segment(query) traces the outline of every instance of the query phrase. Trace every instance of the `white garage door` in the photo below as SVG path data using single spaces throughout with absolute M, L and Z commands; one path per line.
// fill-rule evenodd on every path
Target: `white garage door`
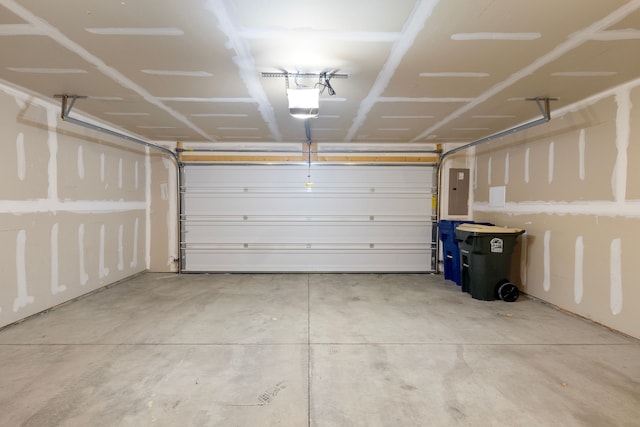
M 431 270 L 432 233 L 431 229 L 433 168 L 428 166 L 343 166 L 313 165 L 309 174 L 307 167 L 299 165 L 184 165 L 181 249 L 183 272 L 426 272 Z

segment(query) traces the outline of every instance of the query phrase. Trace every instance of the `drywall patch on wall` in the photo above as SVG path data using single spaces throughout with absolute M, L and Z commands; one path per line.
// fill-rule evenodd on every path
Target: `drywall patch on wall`
M 473 175 L 473 186 L 474 190 L 477 190 L 478 186 L 478 159 L 476 155 L 475 157 L 475 151 L 474 154 Z
M 26 230 L 20 230 L 17 235 L 16 242 L 16 262 L 17 284 L 17 298 L 14 300 L 13 311 L 16 312 L 20 309 L 34 302 L 34 296 L 28 296 L 26 270 Z
M 610 290 L 610 307 L 613 315 L 618 315 L 622 312 L 623 304 L 622 273 L 622 243 L 620 238 L 612 240 L 610 247 L 610 275 L 611 279 Z
M 577 236 L 575 243 L 575 250 L 574 273 L 574 299 L 576 304 L 580 304 L 582 302 L 584 290 L 584 282 L 583 278 L 584 266 L 584 243 L 583 236 Z
M 546 292 L 549 292 L 551 287 L 551 256 L 550 252 L 551 232 L 550 230 L 546 230 L 544 236 L 544 272 L 543 287 Z
M 525 151 L 525 155 L 524 174 L 524 179 L 525 183 L 529 183 L 530 179 L 530 149 L 528 146 Z
M 629 143 L 631 130 L 631 90 L 627 88 L 623 88 L 618 91 L 616 95 L 617 110 L 616 119 L 616 141 L 617 155 L 616 162 L 612 176 L 612 190 L 615 201 L 621 203 L 625 201 L 626 195 L 628 160 L 627 151 Z
M 631 218 L 640 218 L 640 201 L 627 201 L 621 204 L 616 202 L 602 201 L 551 202 L 541 201 L 529 201 L 525 202 L 507 202 L 505 207 L 499 207 L 491 206 L 486 202 L 473 202 L 473 210 L 479 212 L 492 212 L 503 213 L 511 215 L 532 215 L 541 214 L 574 215 L 578 216 L 591 215 L 596 216 L 596 222 L 598 216 L 616 217 L 617 216 Z
M 48 176 L 49 181 L 48 194 L 49 199 L 56 200 L 58 199 L 58 172 L 57 168 L 58 164 L 57 159 L 58 144 L 57 135 L 57 127 L 58 113 L 54 110 L 48 107 L 47 111 L 48 129 L 48 134 L 47 143 L 49 150 Z
M 65 285 L 59 285 L 59 247 L 58 243 L 59 235 L 59 226 L 57 222 L 52 226 L 51 233 L 51 291 L 53 295 L 63 292 L 67 289 Z
M 152 200 L 151 191 L 151 183 L 152 177 L 151 164 L 150 147 L 145 147 L 145 200 L 146 204 L 145 213 L 145 265 L 147 269 L 151 269 L 151 204 Z
M 123 242 L 124 232 L 124 228 L 123 224 L 119 224 L 118 239 L 118 262 L 117 267 L 118 271 L 123 271 L 124 269 L 124 251 Z
M 105 181 L 105 155 L 106 154 L 102 153 L 100 155 L 100 179 L 103 184 Z
M 124 159 L 120 158 L 118 164 L 118 188 L 121 189 L 122 189 L 123 185 L 123 160 Z
M 35 200 L 16 201 L 10 200 L 0 200 L 0 213 L 8 213 L 17 215 L 24 213 L 48 213 L 65 212 L 88 213 L 112 213 L 145 210 L 146 206 L 145 202 L 140 202 L 132 201 L 126 202 L 117 200 L 111 201 L 91 201 L 87 200 L 73 201 L 66 201 L 43 199 L 37 199 Z
M 510 164 L 510 157 L 509 152 L 506 153 L 505 162 L 505 172 L 504 181 L 505 185 L 508 185 L 509 184 Z
M 17 171 L 18 177 L 20 181 L 24 181 L 26 176 L 26 160 L 24 140 L 24 136 L 23 132 L 19 132 L 16 139 L 16 154 L 17 158 L 16 159 Z
M 167 183 L 163 183 L 161 184 L 160 185 L 160 191 L 161 199 L 166 201 L 167 200 L 169 199 L 169 188 Z
M 85 245 L 84 241 L 85 237 L 85 224 L 80 224 L 78 228 L 78 238 L 79 260 L 79 266 L 80 284 L 84 286 L 88 283 L 89 277 L 86 271 L 85 260 Z
M 526 232 L 521 235 L 521 246 L 520 269 L 520 275 L 521 283 L 525 288 L 527 285 L 527 267 L 528 245 L 528 236 Z
M 136 159 L 134 166 L 134 187 L 137 191 L 139 187 L 139 163 Z
M 585 164 L 586 142 L 586 133 L 585 129 L 581 129 L 580 132 L 578 145 L 579 159 L 579 178 L 581 181 L 585 181 Z
M 106 278 L 109 274 L 109 268 L 105 266 L 105 235 L 106 233 L 104 224 L 102 224 L 100 228 L 99 252 L 99 278 Z
M 136 268 L 138 263 L 138 256 L 137 258 L 138 250 L 138 244 L 139 218 L 136 217 L 134 224 L 133 245 L 133 256 L 130 265 L 131 268 Z
M 80 179 L 84 179 L 85 173 L 84 162 L 83 147 L 81 144 L 78 148 L 77 157 L 77 164 L 78 176 Z
M 549 143 L 548 152 L 548 182 L 550 185 L 553 181 L 554 175 L 554 168 L 555 148 L 555 144 L 553 141 Z

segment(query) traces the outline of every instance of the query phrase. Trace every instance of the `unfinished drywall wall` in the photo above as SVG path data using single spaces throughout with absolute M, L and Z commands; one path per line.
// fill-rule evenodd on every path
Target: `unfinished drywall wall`
M 552 121 L 546 124 L 480 147 L 475 156 L 477 166 L 473 208 L 475 220 L 522 228 L 526 230 L 514 257 L 512 278 L 529 294 L 633 336 L 640 337 L 640 289 L 637 272 L 637 246 L 640 241 L 640 171 L 632 165 L 640 164 L 640 102 L 640 81 L 622 86 L 554 113 Z M 492 200 L 490 193 L 498 187 L 504 187 L 505 201 Z
M 151 152 L 148 158 L 149 184 L 148 190 L 150 211 L 149 222 L 149 235 L 150 249 L 149 270 L 155 272 L 178 272 L 178 227 L 178 198 L 177 167 L 175 161 L 163 154 Z
M 145 153 L 113 138 L 60 121 L 59 106 L 54 103 L 32 97 L 10 86 L 0 83 L 0 135 L 3 149 L 0 164 L 0 326 L 4 326 L 71 299 L 145 270 L 146 239 L 145 234 L 147 219 Z

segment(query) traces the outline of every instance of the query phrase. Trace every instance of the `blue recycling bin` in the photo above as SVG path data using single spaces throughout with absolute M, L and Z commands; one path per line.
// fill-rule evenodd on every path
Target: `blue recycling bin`
M 450 280 L 456 283 L 456 285 L 461 286 L 462 282 L 460 263 L 460 253 L 455 232 L 457 226 L 461 224 L 467 223 L 487 225 L 492 225 L 494 224 L 484 222 L 480 223 L 477 223 L 473 221 L 462 221 L 442 220 L 438 222 L 439 238 L 442 242 L 443 254 L 444 276 L 445 280 Z

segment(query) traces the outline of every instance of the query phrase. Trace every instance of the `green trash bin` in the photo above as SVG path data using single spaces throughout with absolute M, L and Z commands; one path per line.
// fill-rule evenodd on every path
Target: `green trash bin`
M 526 231 L 521 229 L 473 224 L 462 224 L 457 227 L 455 232 L 460 252 L 461 285 L 462 291 L 470 293 L 474 299 L 489 301 L 498 298 L 507 301 L 514 301 L 518 298 L 519 290 L 509 279 L 511 259 L 512 253 L 517 241 L 517 237 Z

